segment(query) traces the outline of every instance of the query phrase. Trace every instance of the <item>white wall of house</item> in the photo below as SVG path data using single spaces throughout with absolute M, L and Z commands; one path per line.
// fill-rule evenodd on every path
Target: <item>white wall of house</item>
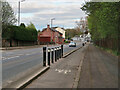
M 74 42 L 75 41 L 77 40 L 78 41 L 82 39 L 79 37 L 74 37 L 72 38 Z
M 54 30 L 56 30 L 63 34 L 63 38 L 65 38 L 65 30 L 59 27 L 58 27 Z

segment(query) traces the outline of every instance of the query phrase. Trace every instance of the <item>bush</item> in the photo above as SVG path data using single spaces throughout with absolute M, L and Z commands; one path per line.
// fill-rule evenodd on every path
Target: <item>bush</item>
M 31 29 L 26 28 L 18 26 L 9 26 L 6 33 L 3 35 L 3 38 L 7 39 L 11 39 L 25 41 L 37 41 L 37 30 Z
M 70 43 L 70 41 L 65 41 L 65 43 Z

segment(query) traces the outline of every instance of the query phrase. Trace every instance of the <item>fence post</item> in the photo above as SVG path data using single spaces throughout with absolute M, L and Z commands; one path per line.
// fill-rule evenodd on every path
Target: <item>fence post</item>
M 51 51 L 53 52 L 51 52 L 52 56 L 51 54 L 52 63 L 54 63 L 54 49 L 53 47 Z
M 50 67 L 50 48 L 48 48 L 48 64 Z
M 46 66 L 46 47 L 43 47 L 43 66 Z

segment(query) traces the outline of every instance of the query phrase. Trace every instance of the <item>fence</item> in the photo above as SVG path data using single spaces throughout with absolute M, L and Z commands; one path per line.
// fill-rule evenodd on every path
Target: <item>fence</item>
M 118 50 L 119 49 L 119 45 L 120 45 L 119 39 L 109 38 L 104 38 L 99 40 L 98 40 L 94 42 L 95 44 L 101 47 L 106 48 L 113 50 Z
M 50 66 L 52 64 L 50 63 L 58 62 L 56 61 L 63 57 L 63 45 L 60 46 L 52 48 L 43 47 L 43 66 L 46 66 L 46 64 Z

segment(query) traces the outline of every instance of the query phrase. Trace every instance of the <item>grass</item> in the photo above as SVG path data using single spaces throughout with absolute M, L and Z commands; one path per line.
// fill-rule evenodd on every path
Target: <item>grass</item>
M 108 48 L 100 47 L 96 45 L 95 46 L 103 50 L 116 56 L 120 56 L 120 52 L 117 50 L 113 50 Z

